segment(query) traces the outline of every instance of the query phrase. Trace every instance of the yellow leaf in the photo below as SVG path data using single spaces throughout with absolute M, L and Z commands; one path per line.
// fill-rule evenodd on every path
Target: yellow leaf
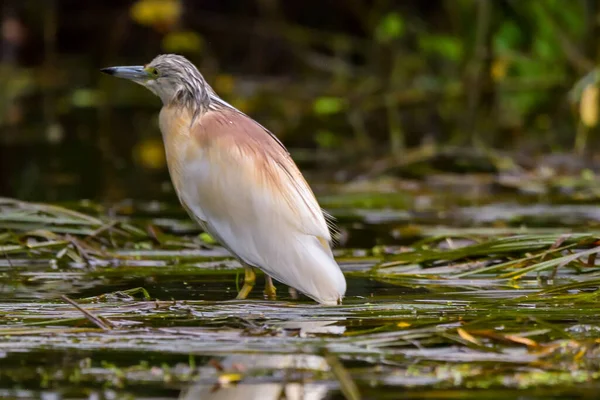
M 138 164 L 145 168 L 152 169 L 160 169 L 165 166 L 166 162 L 162 141 L 158 139 L 147 139 L 137 144 L 134 150 L 134 158 Z
M 228 94 L 232 92 L 234 88 L 235 84 L 235 80 L 231 75 L 227 74 L 219 74 L 216 78 L 214 82 L 214 86 L 215 90 L 219 93 L 223 93 Z
M 491 67 L 491 75 L 493 80 L 497 82 L 505 78 L 508 70 L 509 64 L 508 60 L 504 58 L 497 58 L 492 61 Z
M 133 4 L 130 10 L 131 16 L 133 20 L 142 25 L 150 26 L 158 24 L 167 25 L 172 25 L 178 20 L 181 13 L 181 4 L 179 0 L 139 0 Z
M 523 344 L 530 347 L 535 347 L 539 345 L 534 341 L 528 338 L 526 338 L 514 335 L 505 335 L 505 338 L 513 342 Z
M 405 322 L 401 322 L 397 323 L 397 326 L 401 328 L 406 328 L 411 326 L 411 323 Z
M 252 105 L 254 104 L 247 99 L 240 97 L 236 97 L 230 101 L 230 104 L 237 108 L 239 110 L 243 112 L 248 114 L 251 110 L 252 112 Z
M 582 347 L 577 353 L 574 357 L 575 362 L 576 361 L 579 361 L 584 357 L 587 352 L 587 349 L 584 347 Z
M 222 385 L 226 385 L 230 383 L 238 382 L 242 379 L 242 375 L 237 373 L 224 373 L 226 374 L 221 374 L 218 378 L 218 383 Z
M 475 345 L 480 345 L 480 342 L 474 337 L 469 333 L 463 329 L 458 327 L 457 332 L 461 338 L 472 343 L 477 344 Z
M 581 120 L 585 126 L 590 127 L 595 127 L 598 123 L 598 104 L 599 90 L 597 86 L 593 84 L 588 84 L 582 93 L 580 104 L 580 116 Z
M 203 40 L 197 33 L 189 31 L 180 31 L 176 32 L 171 32 L 164 37 L 162 41 L 162 46 L 165 51 L 176 53 L 185 52 L 192 53 L 196 52 L 197 53 L 201 51 L 203 46 Z

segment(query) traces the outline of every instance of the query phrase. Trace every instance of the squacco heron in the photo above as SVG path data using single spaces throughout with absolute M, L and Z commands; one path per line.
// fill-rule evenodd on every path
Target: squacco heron
M 104 73 L 133 81 L 146 87 L 162 100 L 159 123 L 163 138 L 169 172 L 175 190 L 182 205 L 193 219 L 236 257 L 245 268 L 244 284 L 237 297 L 245 300 L 254 285 L 255 277 L 254 268 L 260 268 L 266 275 L 265 294 L 272 298 L 276 295 L 271 277 L 305 294 L 321 304 L 330 305 L 340 304 L 346 290 L 345 278 L 333 256 L 331 248 L 330 218 L 321 209 L 312 191 L 284 146 L 270 131 L 219 97 L 192 63 L 180 55 L 160 55 L 145 66 L 124 66 L 101 69 Z

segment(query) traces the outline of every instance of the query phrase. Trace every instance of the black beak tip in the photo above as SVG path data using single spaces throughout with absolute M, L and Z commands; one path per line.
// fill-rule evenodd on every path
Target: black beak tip
M 101 72 L 110 75 L 114 75 L 115 71 L 115 68 L 111 67 L 107 67 L 109 68 L 104 68 L 100 69 Z

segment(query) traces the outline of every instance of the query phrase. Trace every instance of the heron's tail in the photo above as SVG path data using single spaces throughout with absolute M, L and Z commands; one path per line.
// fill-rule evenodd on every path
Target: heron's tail
M 346 280 L 340 268 L 334 259 L 328 244 L 313 236 L 307 235 L 292 238 L 286 246 L 280 247 L 286 250 L 284 254 L 280 254 L 277 261 L 277 266 L 273 265 L 274 268 L 266 268 L 268 274 L 277 280 L 296 289 L 320 303 L 326 305 L 339 305 L 346 292 Z

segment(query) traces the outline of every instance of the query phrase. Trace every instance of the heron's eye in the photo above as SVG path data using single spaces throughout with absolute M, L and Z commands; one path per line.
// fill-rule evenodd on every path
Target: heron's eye
M 154 67 L 146 67 L 146 71 L 154 78 L 158 78 L 159 76 L 159 71 Z

